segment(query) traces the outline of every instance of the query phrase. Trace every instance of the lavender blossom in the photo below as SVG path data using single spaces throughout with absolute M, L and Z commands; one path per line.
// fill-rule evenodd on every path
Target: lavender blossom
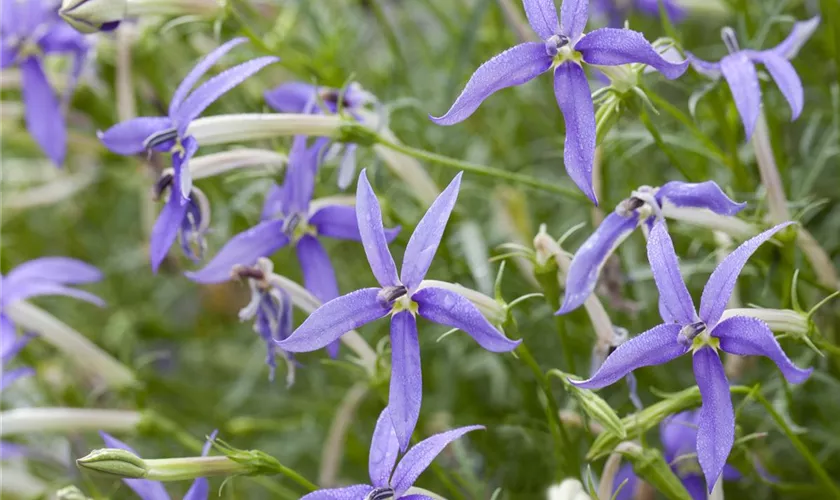
M 581 64 L 612 66 L 633 63 L 648 64 L 671 80 L 681 76 L 687 68 L 689 62 L 673 63 L 663 58 L 640 33 L 627 29 L 603 28 L 584 34 L 589 12 L 589 0 L 563 0 L 559 22 L 553 0 L 524 0 L 524 6 L 529 23 L 544 42 L 527 42 L 516 46 L 492 58 L 476 70 L 455 102 L 444 116 L 430 118 L 439 125 L 453 125 L 466 119 L 493 93 L 504 88 L 525 83 L 554 67 L 554 94 L 566 122 L 566 135 L 564 151 L 565 168 L 574 182 L 593 202 L 598 203 L 592 187 L 592 171 L 596 141 L 596 125 L 594 108 L 589 86 Z
M 139 117 L 117 124 L 99 135 L 104 145 L 113 152 L 124 155 L 138 154 L 150 150 L 172 153 L 175 175 L 173 180 L 174 192 L 181 192 L 180 204 L 186 204 L 191 191 L 192 182 L 188 164 L 189 160 L 196 152 L 199 146 L 193 136 L 187 134 L 188 127 L 204 110 L 223 95 L 267 65 L 278 61 L 277 57 L 260 57 L 230 68 L 211 78 L 190 93 L 198 81 L 218 60 L 234 47 L 245 42 L 246 38 L 236 38 L 215 49 L 197 64 L 188 74 L 177 88 L 170 103 L 167 117 Z
M 383 500 L 387 499 L 422 500 L 431 500 L 430 497 L 420 494 L 405 494 L 420 475 L 447 445 L 467 433 L 475 430 L 484 429 L 484 426 L 471 426 L 458 428 L 432 436 L 422 441 L 406 452 L 397 464 L 400 447 L 392 421 L 392 414 L 386 406 L 378 418 L 371 442 L 369 460 L 369 476 L 372 484 L 362 484 L 340 488 L 315 491 L 304 496 L 300 500 Z
M 703 208 L 722 215 L 733 216 L 743 209 L 746 204 L 734 202 L 726 196 L 717 184 L 712 181 L 700 183 L 689 183 L 671 181 L 658 188 L 641 187 L 628 198 L 620 203 L 576 252 L 567 273 L 566 292 L 563 302 L 556 314 L 564 314 L 572 311 L 581 306 L 594 290 L 602 267 L 615 250 L 635 229 L 643 224 L 650 228 L 657 215 L 661 214 L 663 206 L 667 203 L 679 207 Z
M 790 383 L 803 383 L 813 370 L 797 368 L 785 354 L 766 324 L 754 318 L 735 315 L 721 321 L 721 317 L 735 286 L 738 275 L 749 258 L 761 244 L 792 223 L 780 224 L 743 243 L 724 259 L 711 275 L 704 289 L 698 315 L 681 274 L 673 245 L 663 221 L 657 221 L 652 229 L 648 244 L 648 255 L 660 297 L 660 313 L 663 323 L 622 344 L 612 353 L 594 376 L 586 381 L 571 381 L 579 387 L 595 390 L 610 385 L 637 368 L 662 364 L 691 351 L 695 376 L 703 401 L 698 420 L 697 455 L 710 492 L 724 468 L 734 442 L 735 422 L 728 382 L 717 349 L 732 354 L 765 356 L 776 364 Z
M 64 22 L 59 16 L 55 5 L 48 1 L 40 0 L 2 0 L 2 20 L 0 24 L 0 70 L 16 64 L 22 75 L 22 95 L 25 107 L 25 117 L 27 128 L 35 141 L 56 166 L 61 166 L 65 160 L 67 139 L 66 123 L 59 98 L 50 84 L 43 67 L 43 56 L 57 54 L 72 54 L 73 66 L 66 97 L 70 94 L 81 71 L 89 47 L 84 37 Z
M 122 481 L 143 500 L 170 500 L 170 496 L 165 489 L 163 483 L 156 481 L 145 479 L 123 479 Z M 198 478 L 192 484 L 187 493 L 183 496 L 183 500 L 207 500 L 209 496 L 209 483 L 206 478 Z M 112 448 L 125 450 L 139 457 L 139 454 L 126 444 L 104 432 L 100 431 L 100 435 L 105 442 L 107 447 Z M 213 441 L 216 435 L 216 430 L 209 437 L 202 450 L 202 457 L 208 454 Z
M 431 264 L 456 201 L 461 179 L 460 172 L 433 203 L 417 226 L 408 243 L 404 257 L 402 273 L 399 278 L 393 258 L 388 247 L 379 204 L 363 170 L 359 178 L 356 203 L 356 215 L 363 245 L 373 273 L 381 288 L 364 288 L 327 302 L 310 315 L 289 338 L 278 343 L 282 349 L 293 352 L 307 352 L 319 349 L 333 342 L 350 330 L 391 314 L 392 367 L 389 402 L 390 414 L 402 450 L 406 449 L 418 418 L 422 396 L 422 382 L 419 344 L 416 320 L 416 314 L 434 322 L 463 330 L 475 339 L 484 348 L 493 352 L 509 352 L 520 343 L 508 339 L 488 321 L 468 299 L 453 291 L 432 286 L 420 286 Z
M 620 27 L 624 25 L 625 21 L 632 10 L 635 10 L 645 15 L 659 18 L 660 13 L 659 8 L 660 1 L 669 19 L 673 22 L 679 22 L 684 18 L 686 13 L 684 8 L 680 6 L 677 0 L 595 0 L 593 3 L 593 11 L 605 17 L 608 21 L 611 27 Z
M 754 130 L 761 110 L 761 90 L 755 64 L 762 63 L 791 107 L 791 120 L 797 120 L 804 106 L 804 93 L 802 84 L 793 66 L 789 61 L 794 57 L 815 31 L 820 21 L 819 16 L 808 20 L 795 23 L 788 37 L 774 48 L 767 50 L 741 50 L 734 32 L 731 28 L 724 28 L 721 33 L 729 54 L 716 63 L 708 62 L 689 54 L 689 59 L 695 70 L 711 78 L 718 79 L 722 75 L 729 85 L 737 109 L 741 117 L 748 141 Z
M 180 240 L 180 245 L 184 255 L 192 261 L 197 262 L 202 259 L 207 245 L 204 236 L 208 229 L 210 216 L 210 209 L 209 202 L 205 194 L 195 186 L 190 189 L 190 194 L 185 203 L 183 203 L 180 193 L 175 190 L 176 176 L 170 171 L 163 174 L 154 187 L 155 198 L 160 198 L 168 191 L 168 198 L 155 222 L 150 237 L 150 258 L 152 269 L 156 272 L 176 238 Z

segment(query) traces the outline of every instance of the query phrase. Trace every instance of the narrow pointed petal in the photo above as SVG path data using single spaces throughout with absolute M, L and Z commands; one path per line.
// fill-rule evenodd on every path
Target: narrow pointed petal
M 810 38 L 819 26 L 821 17 L 817 16 L 805 21 L 796 22 L 787 38 L 772 50 L 772 51 L 785 58 L 790 59 L 796 56 L 801 48 Z
M 270 55 L 251 60 L 228 69 L 208 80 L 187 97 L 172 118 L 177 125 L 179 136 L 183 137 L 191 121 L 198 117 L 207 107 L 229 91 L 268 65 L 280 60 Z
M 476 424 L 475 426 L 462 427 L 434 435 L 420 442 L 404 455 L 397 466 L 392 477 L 391 484 L 395 491 L 397 499 L 412 486 L 421 473 L 425 470 L 447 445 L 469 432 L 485 428 Z
M 0 305 L 5 306 L 10 304 L 15 301 L 24 300 L 38 296 L 55 295 L 70 297 L 88 302 L 101 307 L 105 305 L 104 301 L 97 296 L 89 292 L 65 286 L 61 284 L 53 282 L 40 280 L 35 280 L 22 283 L 15 287 L 14 293 L 0 299 Z
M 390 337 L 392 352 L 392 365 L 388 409 L 400 448 L 403 452 L 407 449 L 419 416 L 422 397 L 422 376 L 420 360 L 420 350 L 415 316 L 409 311 L 402 311 L 392 316 Z
M 14 268 L 4 279 L 5 293 L 10 293 L 15 283 L 21 283 L 27 280 L 46 280 L 58 283 L 71 284 L 81 284 L 99 281 L 103 278 L 102 272 L 96 267 L 79 260 L 65 257 L 43 257 L 28 261 Z
M 381 413 L 376 423 L 371 443 L 369 457 L 369 473 L 372 484 L 376 487 L 386 487 L 389 483 L 390 477 L 399 454 L 399 443 L 391 419 L 389 409 L 387 406 Z
M 302 270 L 305 288 L 311 292 L 320 302 L 325 303 L 339 296 L 339 290 L 333 267 L 325 250 L 317 239 L 310 235 L 305 235 L 297 242 L 296 251 Z
M 399 284 L 396 267 L 392 256 L 388 247 L 387 240 L 384 230 L 380 205 L 368 181 L 364 168 L 359 176 L 356 199 L 356 207 L 357 225 L 359 229 L 362 243 L 373 273 L 379 283 L 382 287 L 395 286 Z
M 205 478 L 198 478 L 193 483 L 183 498 L 183 500 L 207 500 L 209 496 L 209 481 Z
M 668 317 L 663 316 L 664 321 L 674 320 L 682 325 L 693 323 L 697 317 L 694 305 L 681 274 L 677 257 L 670 237 L 664 222 L 658 220 L 651 232 L 647 246 L 648 257 L 660 296 L 661 305 L 668 313 Z
M 450 216 L 457 200 L 462 176 L 460 171 L 443 192 L 434 201 L 416 227 L 408 242 L 403 259 L 403 263 L 400 277 L 403 284 L 410 290 L 414 290 L 424 278 L 431 264 L 441 240 Z
M 65 122 L 57 96 L 51 87 L 39 60 L 35 57 L 28 57 L 19 64 L 22 80 L 22 97 L 24 102 L 26 126 L 33 138 L 44 152 L 56 166 L 62 166 L 66 152 L 66 133 Z
M 681 481 L 693 500 L 707 500 L 709 496 L 706 491 L 706 482 L 703 476 L 696 474 L 692 474 L 680 477 Z
M 187 97 L 190 91 L 209 69 L 213 67 L 219 60 L 233 48 L 248 41 L 243 37 L 233 39 L 218 47 L 208 54 L 196 64 L 178 86 L 171 100 L 168 115 L 174 117 L 177 113 L 179 108 Z
M 308 352 L 320 349 L 341 337 L 344 333 L 387 315 L 392 309 L 378 298 L 380 288 L 365 288 L 339 297 L 324 304 L 313 312 L 288 338 L 277 343 L 281 349 L 292 352 Z
M 716 325 L 710 334 L 720 339 L 720 349 L 731 354 L 765 356 L 775 363 L 788 382 L 796 384 L 805 382 L 814 369 L 801 369 L 794 365 L 784 352 L 768 326 L 763 322 L 755 318 L 740 316 L 734 316 L 723 321 Z
M 635 474 L 632 465 L 628 463 L 621 466 L 613 481 L 613 496 L 612 500 L 634 500 L 636 488 L 639 482 L 639 478 Z M 621 489 L 616 496 L 615 492 L 621 485 Z
M 400 497 L 400 500 L 435 500 L 435 499 L 426 495 L 418 494 L 413 494 L 409 495 L 404 495 Z
M 565 295 L 561 306 L 556 314 L 565 314 L 579 308 L 594 291 L 601 270 L 606 261 L 620 244 L 637 228 L 639 220 L 638 214 L 634 212 L 627 217 L 614 213 L 609 214 L 595 231 L 576 252 L 572 260 L 567 274 L 565 286 Z
M 171 193 L 169 198 L 162 209 L 153 227 L 150 238 L 150 258 L 152 270 L 156 273 L 160 265 L 167 254 L 169 249 L 175 241 L 189 205 L 180 203 L 180 193 Z
M 716 80 L 721 76 L 721 67 L 720 63 L 715 63 L 703 60 L 698 58 L 691 53 L 687 53 L 688 59 L 692 67 L 699 73 L 711 79 Z
M 282 84 L 275 88 L 264 93 L 264 98 L 267 104 L 273 109 L 279 112 L 286 113 L 302 113 L 306 107 L 316 99 L 318 88 L 314 85 L 301 82 L 288 82 Z
M 561 11 L 561 32 L 573 41 L 577 40 L 583 32 L 587 24 L 589 13 L 589 0 L 562 0 Z
M 431 120 L 439 125 L 452 125 L 460 122 L 472 115 L 482 102 L 495 92 L 508 87 L 524 84 L 548 70 L 552 63 L 552 57 L 547 54 L 544 43 L 528 42 L 513 47 L 493 57 L 478 68 L 467 83 L 464 89 L 451 107 L 443 116 L 437 117 L 430 116 Z
M 17 336 L 16 327 L 12 321 L 4 314 L 0 311 L 0 361 L 6 362 L 13 356 L 13 350 L 12 346 L 17 342 Z M 5 281 L 0 283 L 3 287 L 4 297 L 7 292 Z
M 19 379 L 26 377 L 35 375 L 35 370 L 30 367 L 19 367 L 11 370 L 4 366 L 4 370 L 0 374 L 0 391 L 1 391 L 12 384 Z
M 699 411 L 686 411 L 671 416 L 665 419 L 660 425 L 660 437 L 665 458 L 670 463 L 680 456 L 695 453 L 696 449 L 697 429 L 699 415 Z
M 284 212 L 283 206 L 285 202 L 283 187 L 273 183 L 265 197 L 261 214 L 260 220 L 263 221 L 283 216 Z
M 184 273 L 190 279 L 203 284 L 217 283 L 229 280 L 232 267 L 237 264 L 247 266 L 253 265 L 259 257 L 267 257 L 289 243 L 289 238 L 283 232 L 284 220 L 273 220 L 260 223 L 253 227 L 233 237 L 204 268 L 198 271 Z
M 571 380 L 570 382 L 579 387 L 589 389 L 599 389 L 612 384 L 621 379 L 632 371 L 642 367 L 663 364 L 688 352 L 688 347 L 678 342 L 678 336 L 681 326 L 676 324 L 661 324 L 623 343 L 611 354 L 607 358 L 592 378 L 582 381 Z
M 327 205 L 317 210 L 309 219 L 309 223 L 316 228 L 318 235 L 345 240 L 361 241 L 361 236 L 359 229 L 356 213 L 356 207 L 348 205 Z M 402 229 L 398 226 L 396 228 L 384 228 L 385 238 L 388 243 L 392 242 Z
M 706 208 L 718 214 L 731 216 L 735 215 L 745 207 L 747 203 L 736 203 L 729 198 L 713 180 L 700 183 L 689 183 L 677 181 L 671 181 L 660 187 L 656 193 L 655 198 L 661 205 L 665 200 L 678 207 Z
M 358 146 L 355 144 L 348 144 L 344 151 L 339 166 L 337 186 L 342 190 L 347 189 L 355 176 L 356 168 L 356 154 Z
M 756 60 L 764 64 L 766 69 L 770 74 L 781 92 L 791 107 L 791 119 L 796 120 L 800 115 L 804 106 L 804 91 L 801 81 L 792 64 L 786 59 L 778 55 L 771 51 L 764 51 L 758 53 L 755 57 Z
M 720 263 L 707 281 L 702 294 L 699 312 L 700 317 L 711 329 L 720 318 L 734 289 L 737 278 L 747 261 L 760 245 L 768 240 L 779 231 L 794 223 L 788 222 L 776 226 L 763 232 L 741 244 Z
M 554 0 L 523 0 L 524 7 L 528 21 L 533 30 L 539 35 L 541 39 L 545 40 L 556 34 L 560 34 L 560 27 L 557 16 L 557 11 L 555 5 Z
M 645 64 L 657 70 L 669 79 L 675 79 L 681 76 L 687 69 L 689 64 L 687 60 L 677 63 L 670 62 L 661 56 L 644 37 L 642 33 L 627 29 L 602 28 L 586 34 L 575 46 L 575 50 L 581 52 L 584 61 L 590 64 L 610 66 L 632 63 L 640 63 Z
M 716 351 L 709 347 L 703 347 L 694 353 L 693 358 L 694 373 L 702 398 L 697 436 L 697 455 L 706 480 L 707 488 L 710 493 L 721 473 L 734 443 L 735 421 L 728 380 L 726 378 L 723 366 Z
M 179 188 L 181 197 L 179 201 L 182 205 L 187 203 L 192 191 L 192 177 L 189 168 L 189 160 L 194 156 L 198 149 L 198 142 L 192 137 L 187 137 L 182 141 L 181 150 L 174 153 L 172 157 L 173 161 L 173 169 L 177 178 L 175 185 Z
M 492 352 L 508 352 L 514 349 L 520 344 L 521 340 L 511 340 L 491 324 L 477 308 L 467 299 L 455 292 L 440 288 L 428 287 L 420 290 L 411 297 L 418 305 L 418 314 L 431 321 L 448 326 L 460 329 L 467 333 L 483 348 Z
M 374 490 L 373 486 L 365 485 L 356 485 L 347 487 L 334 489 L 320 490 L 305 495 L 299 500 L 364 500 L 370 492 Z
M 161 482 L 141 479 L 123 479 L 122 481 L 143 500 L 169 500 L 169 496 Z M 126 450 L 138 456 L 137 452 L 126 444 L 104 432 L 100 432 L 100 435 L 104 441 L 107 447 Z
M 592 187 L 592 171 L 596 142 L 596 125 L 593 103 L 588 82 L 581 66 L 573 62 L 566 62 L 555 68 L 554 79 L 555 96 L 564 118 L 566 126 L 566 133 L 564 147 L 564 157 L 565 169 L 578 188 L 597 205 L 597 200 Z
M 748 140 L 753 132 L 760 112 L 761 100 L 761 91 L 757 74 L 753 63 L 743 51 L 722 58 L 720 63 L 721 71 L 729 86 L 737 109 L 742 120 Z
M 146 151 L 146 139 L 155 133 L 160 132 L 172 127 L 172 123 L 168 117 L 139 117 L 119 123 L 98 135 L 104 146 L 112 152 L 121 155 L 134 155 Z

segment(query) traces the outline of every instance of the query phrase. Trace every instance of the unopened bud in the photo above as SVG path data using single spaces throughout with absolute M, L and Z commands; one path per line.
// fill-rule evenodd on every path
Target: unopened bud
M 126 450 L 106 448 L 94 450 L 86 456 L 75 461 L 79 467 L 106 474 L 117 476 L 123 478 L 131 478 L 135 479 L 147 477 L 148 468 L 143 459 Z
M 726 309 L 722 315 L 720 321 L 736 316 L 744 316 L 758 319 L 765 323 L 774 333 L 786 333 L 793 334 L 797 336 L 807 335 L 809 333 L 811 324 L 807 313 L 788 309 L 743 308 Z
M 559 377 L 563 380 L 567 390 L 574 396 L 580 405 L 582 410 L 591 418 L 602 425 L 608 431 L 621 439 L 625 439 L 627 435 L 624 425 L 621 420 L 610 405 L 594 392 L 590 390 L 577 387 L 568 381 L 568 376 L 563 374 Z M 560 373 L 556 370 L 552 370 L 552 373 Z
M 654 448 L 644 448 L 634 443 L 620 443 L 616 450 L 632 463 L 634 472 L 667 497 L 673 499 L 688 500 L 692 498 L 659 450 Z
M 75 486 L 70 485 L 55 492 L 56 498 L 59 500 L 92 500 L 84 494 L 80 489 Z
M 62 18 L 75 29 L 83 33 L 94 33 L 100 31 L 109 31 L 115 29 L 126 16 L 127 8 L 127 0 L 64 0 L 59 11 Z
M 591 497 L 585 492 L 582 484 L 579 480 L 571 478 L 567 478 L 557 485 L 552 485 L 547 491 L 547 500 L 591 500 Z
M 507 315 L 505 305 L 482 293 L 463 286 L 458 284 L 435 280 L 423 280 L 418 288 L 419 289 L 431 287 L 440 288 L 454 292 L 469 300 L 490 322 L 497 325 L 505 322 Z

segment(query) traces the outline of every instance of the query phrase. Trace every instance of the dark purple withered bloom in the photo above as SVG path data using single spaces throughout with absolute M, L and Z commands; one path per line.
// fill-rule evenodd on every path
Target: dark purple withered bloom
M 369 476 L 372 484 L 363 484 L 333 489 L 319 490 L 306 495 L 300 500 L 433 500 L 429 497 L 421 494 L 406 494 L 420 475 L 433 461 L 447 445 L 469 432 L 485 428 L 481 426 L 466 426 L 434 435 L 420 442 L 405 453 L 397 464 L 400 447 L 392 421 L 392 414 L 386 406 L 379 416 L 372 437 L 369 456 Z
M 176 90 L 170 103 L 167 117 L 139 117 L 117 124 L 99 135 L 104 145 L 114 153 L 125 155 L 137 154 L 150 150 L 172 153 L 174 171 L 173 192 L 181 192 L 180 203 L 186 204 L 191 191 L 192 182 L 188 166 L 189 159 L 194 155 L 199 146 L 194 138 L 187 134 L 188 127 L 204 110 L 223 95 L 269 64 L 277 62 L 279 58 L 267 56 L 254 59 L 228 69 L 206 81 L 191 92 L 199 80 L 216 62 L 234 47 L 245 42 L 246 38 L 236 38 L 222 45 L 203 58 L 187 75 Z
M 671 181 L 658 188 L 642 187 L 617 206 L 614 212 L 608 215 L 592 235 L 583 243 L 574 256 L 567 275 L 565 297 L 557 314 L 564 314 L 579 308 L 594 290 L 602 267 L 613 252 L 633 231 L 644 223 L 650 228 L 666 203 L 679 207 L 706 208 L 718 214 L 732 216 L 744 208 L 745 203 L 736 203 L 726 196 L 717 184 L 712 181 L 700 183 L 690 183 Z
M 495 56 L 476 70 L 455 102 L 445 115 L 431 118 L 436 124 L 453 125 L 469 117 L 485 99 L 498 90 L 525 83 L 554 67 L 554 94 L 566 122 L 564 157 L 565 168 L 574 182 L 593 202 L 597 202 L 592 186 L 592 168 L 596 143 L 596 124 L 593 103 L 588 82 L 581 63 L 606 66 L 639 63 L 649 65 L 671 80 L 685 73 L 689 62 L 673 63 L 663 58 L 639 32 L 626 29 L 604 28 L 583 34 L 589 15 L 589 0 L 563 0 L 559 21 L 553 0 L 524 0 L 524 7 L 530 25 L 543 42 L 525 42 Z
M 744 316 L 734 316 L 720 320 L 743 266 L 758 247 L 792 222 L 780 224 L 744 242 L 722 261 L 709 278 L 703 291 L 698 315 L 681 274 L 673 244 L 662 220 L 655 222 L 648 243 L 648 256 L 660 297 L 660 313 L 663 323 L 623 343 L 608 358 L 591 379 L 571 382 L 581 388 L 598 389 L 610 385 L 634 370 L 642 367 L 662 364 L 690 352 L 693 358 L 694 373 L 703 401 L 699 415 L 696 445 L 699 462 L 710 492 L 723 470 L 734 442 L 735 422 L 728 382 L 717 349 L 731 354 L 765 356 L 775 363 L 790 383 L 803 383 L 813 370 L 797 368 L 784 353 L 768 326 L 760 320 Z
M 751 137 L 759 117 L 761 105 L 761 90 L 755 64 L 759 63 L 763 65 L 775 82 L 790 106 L 793 120 L 797 119 L 804 107 L 804 91 L 800 80 L 793 66 L 789 61 L 794 57 L 815 31 L 820 21 L 819 17 L 795 23 L 788 37 L 774 48 L 767 50 L 741 50 L 734 31 L 730 28 L 724 28 L 721 33 L 729 54 L 716 63 L 708 62 L 689 54 L 689 59 L 695 70 L 716 80 L 722 75 L 729 85 L 737 109 L 741 117 L 746 132 L 747 140 Z
M 73 65 L 65 96 L 69 96 L 81 71 L 89 47 L 84 36 L 74 30 L 59 17 L 56 4 L 42 0 L 2 0 L 2 19 L 0 23 L 0 70 L 15 65 L 21 70 L 22 82 L 21 86 L 27 129 L 44 153 L 59 167 L 63 164 L 66 153 L 67 135 L 65 119 L 59 97 L 50 84 L 44 70 L 42 57 L 49 55 L 68 54 L 73 55 Z
M 687 411 L 667 417 L 660 425 L 660 434 L 665 460 L 670 464 L 673 471 L 694 500 L 706 500 L 707 496 L 703 475 L 696 457 L 697 451 L 697 437 L 700 413 L 696 411 Z M 636 489 L 640 481 L 633 471 L 632 465 L 626 463 L 619 471 L 614 481 L 614 491 L 626 478 L 627 482 L 615 498 L 615 500 L 632 500 Z M 729 481 L 736 481 L 742 477 L 739 471 L 727 463 L 722 470 L 723 479 Z
M 628 16 L 633 9 L 647 16 L 659 17 L 660 13 L 659 6 L 661 2 L 669 19 L 673 22 L 679 22 L 685 17 L 686 11 L 676 0 L 594 0 L 593 5 L 593 10 L 606 18 L 612 27 L 619 27 L 623 26 Z
M 170 172 L 165 172 L 154 186 L 155 197 L 160 198 L 168 191 L 168 198 L 155 222 L 150 237 L 150 260 L 152 269 L 156 272 L 176 238 L 180 240 L 180 245 L 185 256 L 196 263 L 202 259 L 206 245 L 204 236 L 209 227 L 210 207 L 209 202 L 205 194 L 195 186 L 190 189 L 190 195 L 183 204 L 180 192 L 174 189 L 176 176 Z
M 123 482 L 143 500 L 169 500 L 171 498 L 165 489 L 163 483 L 156 481 L 144 479 L 122 479 Z M 206 478 L 196 478 L 182 500 L 207 500 L 209 496 L 209 483 Z M 140 455 L 125 443 L 100 430 L 100 435 L 108 448 L 112 448 L 126 450 L 139 457 Z M 213 440 L 218 432 L 214 431 L 209 437 L 202 450 L 202 456 L 206 456 L 209 452 Z
M 318 86 L 301 82 L 288 82 L 264 93 L 264 98 L 270 107 L 277 111 L 285 113 L 319 113 L 328 112 L 334 114 L 340 111 L 347 113 L 360 123 L 362 119 L 359 113 L 365 106 L 376 101 L 372 94 L 366 91 L 357 83 L 353 82 L 343 89 L 338 89 Z M 341 189 L 345 189 L 351 184 L 356 172 L 356 160 L 357 144 L 350 143 L 345 145 L 342 151 L 334 146 L 331 150 L 332 154 L 341 155 L 341 159 L 339 164 L 338 185 Z
M 417 226 L 408 243 L 403 260 L 403 268 L 399 276 L 387 243 L 379 203 L 363 170 L 359 177 L 356 202 L 356 215 L 363 245 L 373 273 L 381 288 L 365 288 L 334 299 L 324 304 L 310 315 L 289 338 L 278 343 L 282 349 L 293 352 L 307 352 L 319 349 L 333 342 L 350 330 L 391 314 L 391 329 L 392 367 L 389 402 L 391 416 L 402 451 L 406 449 L 418 418 L 422 396 L 422 382 L 419 344 L 416 320 L 417 314 L 431 321 L 465 331 L 484 348 L 493 352 L 509 352 L 520 343 L 508 339 L 488 321 L 470 301 L 455 292 L 441 288 L 420 286 L 431 264 L 456 201 L 461 179 L 461 172 L 433 203 Z

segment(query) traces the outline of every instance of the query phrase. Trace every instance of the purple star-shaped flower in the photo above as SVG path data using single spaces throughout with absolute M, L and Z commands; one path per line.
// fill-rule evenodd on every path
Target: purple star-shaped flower
M 586 34 L 582 33 L 588 20 L 589 0 L 563 0 L 559 23 L 553 0 L 523 0 L 528 22 L 544 43 L 525 42 L 497 55 L 479 67 L 469 80 L 461 94 L 445 115 L 431 118 L 436 124 L 449 125 L 458 123 L 469 117 L 488 96 L 501 89 L 525 83 L 554 67 L 554 88 L 557 101 L 566 122 L 564 157 L 565 168 L 574 182 L 593 202 L 597 202 L 592 186 L 592 168 L 596 143 L 596 124 L 593 103 L 588 82 L 581 63 L 610 66 L 632 63 L 641 63 L 651 66 L 672 80 L 685 72 L 689 62 L 673 63 L 663 58 L 639 32 L 626 29 L 602 28 Z
M 162 482 L 144 479 L 122 479 L 123 482 L 143 500 L 170 500 L 170 496 L 165 489 Z M 205 478 L 197 478 L 184 496 L 182 500 L 207 500 L 209 496 L 209 481 Z M 100 435 L 108 448 L 122 449 L 130 452 L 139 457 L 139 454 L 126 444 L 104 432 L 100 431 Z M 206 456 L 209 452 L 212 442 L 218 431 L 214 431 L 209 437 L 202 450 L 202 456 Z
M 174 192 L 181 192 L 180 203 L 185 205 L 190 194 L 192 183 L 187 161 L 196 153 L 199 146 L 193 137 L 186 134 L 189 125 L 209 106 L 223 95 L 269 64 L 277 62 L 279 58 L 267 56 L 254 59 L 228 69 L 208 80 L 191 92 L 198 81 L 216 62 L 235 46 L 245 42 L 246 38 L 236 38 L 217 48 L 200 61 L 188 74 L 177 88 L 171 100 L 167 117 L 139 117 L 120 123 L 101 133 L 100 138 L 104 145 L 113 152 L 124 155 L 138 154 L 148 150 L 172 152 L 175 175 L 173 180 Z
M 72 54 L 74 58 L 71 79 L 65 96 L 69 96 L 81 71 L 88 47 L 84 37 L 60 19 L 55 3 L 39 0 L 2 0 L 2 19 L 0 23 L 0 70 L 15 64 L 20 68 L 22 79 L 22 95 L 25 107 L 25 119 L 28 130 L 43 152 L 58 166 L 62 166 L 66 154 L 67 132 L 59 98 L 49 82 L 43 68 L 42 56 L 53 54 Z
M 356 120 L 361 123 L 362 119 L 359 113 L 366 105 L 375 101 L 374 97 L 357 83 L 351 83 L 344 89 L 322 87 L 300 82 L 288 82 L 264 93 L 264 98 L 270 107 L 282 113 L 321 113 L 325 111 L 335 114 L 340 110 L 347 112 Z M 344 148 L 343 153 L 335 150 L 334 154 L 343 154 L 339 164 L 338 185 L 342 190 L 349 186 L 356 172 L 356 160 L 357 144 L 349 143 Z M 323 111 L 318 105 L 320 101 L 327 109 Z
M 762 63 L 791 107 L 792 120 L 798 119 L 804 105 L 804 93 L 802 84 L 793 66 L 789 61 L 795 56 L 817 28 L 820 18 L 816 17 L 809 20 L 795 23 L 789 36 L 772 50 L 740 50 L 735 32 L 730 28 L 723 28 L 722 38 L 730 54 L 716 63 L 707 62 L 689 54 L 690 63 L 698 72 L 715 79 L 723 75 L 729 86 L 746 132 L 747 140 L 751 137 L 760 113 L 761 103 L 761 90 L 755 64 Z
M 435 287 L 419 287 L 433 260 L 456 201 L 461 179 L 461 172 L 433 203 L 417 226 L 409 241 L 404 255 L 402 272 L 399 276 L 387 243 L 379 204 L 363 170 L 359 177 L 356 204 L 356 215 L 363 245 L 373 273 L 382 288 L 365 288 L 334 299 L 324 304 L 310 315 L 289 338 L 278 343 L 282 349 L 293 352 L 309 352 L 326 346 L 348 331 L 385 316 L 391 314 L 392 375 L 390 385 L 389 408 L 401 449 L 406 449 L 418 418 L 422 396 L 422 383 L 419 342 L 416 321 L 416 314 L 434 322 L 463 330 L 470 335 L 484 348 L 493 352 L 506 352 L 514 349 L 520 342 L 508 339 L 488 321 L 470 301 L 455 292 Z
M 680 22 L 685 16 L 686 12 L 684 7 L 680 6 L 676 0 L 595 0 L 593 3 L 593 10 L 606 17 L 611 27 L 622 27 L 630 11 L 634 9 L 648 16 L 659 17 L 660 13 L 659 8 L 660 1 L 663 6 L 669 19 L 673 22 Z
M 420 500 L 433 500 L 429 497 L 421 494 L 405 495 L 419 476 L 432 462 L 447 445 L 467 433 L 475 430 L 484 429 L 484 426 L 471 426 L 458 428 L 432 436 L 420 442 L 405 453 L 401 460 L 397 463 L 400 447 L 391 419 L 391 413 L 386 406 L 378 418 L 371 442 L 369 458 L 369 474 L 372 485 L 363 484 L 334 489 L 319 490 L 306 495 L 300 500 L 383 500 L 387 499 Z
M 582 388 L 597 389 L 610 385 L 637 368 L 665 363 L 687 353 L 692 352 L 694 373 L 703 401 L 700 411 L 696 444 L 699 462 L 710 492 L 723 469 L 734 442 L 735 422 L 729 387 L 717 350 L 738 355 L 765 355 L 778 366 L 787 380 L 792 383 L 803 383 L 813 371 L 797 368 L 784 353 L 768 326 L 758 319 L 742 316 L 734 316 L 720 321 L 739 274 L 748 259 L 761 244 L 792 222 L 780 224 L 746 241 L 725 258 L 711 275 L 703 291 L 698 315 L 681 274 L 673 244 L 663 221 L 657 221 L 653 227 L 648 243 L 648 256 L 660 297 L 660 314 L 664 322 L 619 346 L 608 358 L 591 379 L 571 382 Z
M 666 202 L 678 207 L 706 208 L 718 214 L 732 216 L 744 208 L 745 203 L 736 203 L 726 196 L 715 182 L 691 183 L 671 181 L 658 188 L 642 187 L 617 206 L 614 212 L 608 215 L 597 229 L 581 246 L 575 254 L 567 274 L 566 291 L 563 302 L 556 314 L 564 314 L 579 308 L 594 290 L 601 270 L 606 261 L 619 245 L 638 227 L 645 222 L 650 228 Z
M 707 496 L 704 479 L 697 458 L 697 438 L 700 412 L 695 411 L 688 411 L 670 416 L 660 424 L 660 434 L 665 460 L 670 464 L 672 469 L 694 500 L 706 500 Z M 632 465 L 626 463 L 619 471 L 614 481 L 614 491 L 626 478 L 627 482 L 614 500 L 632 500 L 640 479 L 634 474 Z M 729 481 L 734 481 L 742 478 L 739 471 L 727 463 L 723 469 L 723 479 Z
M 175 240 L 179 238 L 182 251 L 186 257 L 195 262 L 202 260 L 206 244 L 204 236 L 208 229 L 210 212 L 209 201 L 204 193 L 196 187 L 190 188 L 190 194 L 185 204 L 180 194 L 174 187 L 176 177 L 171 173 L 164 173 L 154 187 L 156 198 L 160 198 L 166 191 L 170 192 L 168 198 L 156 220 L 150 236 L 150 260 L 153 271 L 157 272 L 159 267 Z

